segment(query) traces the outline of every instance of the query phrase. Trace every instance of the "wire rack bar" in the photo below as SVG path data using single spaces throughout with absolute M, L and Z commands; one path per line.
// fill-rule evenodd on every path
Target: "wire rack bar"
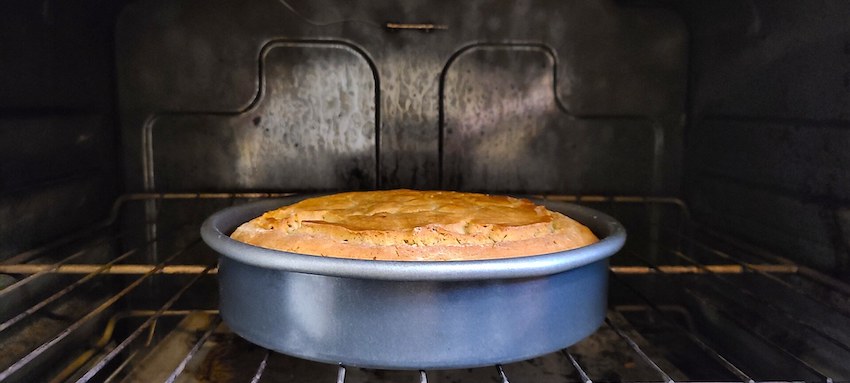
M 250 382 L 255 383 L 259 382 L 266 368 L 268 359 L 270 354 L 270 350 L 265 350 L 264 356 L 259 365 Z M 344 374 L 343 377 L 344 380 Z
M 6 380 L 25 366 L 34 360 L 46 351 L 64 339 L 94 317 L 104 311 L 133 290 L 149 277 L 154 274 L 157 268 L 164 267 L 166 263 L 174 259 L 190 247 L 199 242 L 199 240 L 195 240 L 184 248 L 178 251 L 156 266 L 156 268 L 145 274 L 102 303 L 96 308 L 66 328 L 56 336 L 41 345 L 11 365 L 5 370 L 0 373 L 0 381 Z
M 570 352 L 566 349 L 562 349 L 561 352 L 570 362 L 576 371 L 580 378 L 582 383 L 594 383 L 587 374 Z
M 123 341 L 110 351 L 103 357 L 76 382 L 83 383 L 87 382 L 92 378 L 110 361 L 119 353 L 125 349 L 129 344 L 137 338 L 161 316 L 163 312 L 167 310 L 191 287 L 203 276 L 208 273 L 202 272 L 194 277 L 172 296 L 155 314 L 150 317 Z M 213 267 L 210 265 L 207 271 Z
M 497 370 L 502 383 L 510 383 L 505 373 L 502 365 L 500 364 L 498 364 L 495 366 Z
M 731 314 L 697 292 L 689 288 L 684 288 L 686 292 L 704 304 L 711 307 L 716 311 L 734 323 L 739 327 L 787 356 L 809 371 L 827 382 L 833 381 L 830 377 L 805 361 L 801 359 L 796 355 L 781 345 L 773 341 L 759 333 L 754 331 L 745 323 L 744 323 L 734 315 Z
M 661 376 L 664 382 L 669 383 L 674 383 L 674 380 L 655 363 L 630 337 L 623 332 L 610 320 L 606 316 L 605 323 L 615 331 L 619 337 L 625 341 L 635 353 L 639 355 L 641 359 Z
M 110 383 L 114 381 L 120 377 L 122 372 L 133 360 L 140 352 L 137 350 L 133 352 L 124 360 L 116 368 L 104 381 L 104 383 Z M 57 383 L 59 382 L 54 382 Z
M 708 265 L 703 264 L 695 259 L 675 249 L 665 249 L 671 254 L 693 265 L 692 267 L 698 268 L 716 280 L 740 292 L 751 299 L 766 307 L 771 311 L 816 334 L 838 347 L 846 351 L 850 351 L 850 345 L 840 340 L 825 332 L 820 328 L 804 321 L 793 315 L 794 312 L 783 308 L 763 298 L 747 287 L 738 285 L 730 281 L 721 273 L 717 273 Z M 673 274 L 667 272 L 663 266 L 655 266 L 647 259 L 639 254 L 634 252 L 629 252 L 636 258 L 647 264 L 652 268 L 664 274 Z M 764 275 L 763 269 L 753 268 L 752 265 L 741 262 L 738 266 L 749 272 L 751 269 L 753 273 Z M 775 317 L 762 314 L 759 310 L 758 315 L 766 322 L 775 321 Z M 784 265 L 792 267 L 796 269 L 796 265 Z M 706 248 L 706 250 L 715 250 L 710 248 Z
M 1 290 L 0 291 L 0 298 L 7 295 L 12 292 L 34 280 L 38 277 L 58 269 L 65 264 L 88 253 L 92 249 L 112 240 L 112 238 L 103 238 L 75 252 L 68 256 L 50 265 L 43 265 L 44 267 L 39 271 L 33 273 L 25 278 L 24 278 Z
M 663 321 L 671 326 L 697 344 L 698 347 L 704 351 L 715 360 L 719 362 L 724 368 L 736 376 L 744 382 L 752 383 L 754 380 L 717 351 L 704 342 L 699 336 L 677 322 L 673 320 L 650 299 L 628 283 L 615 276 L 616 280 L 634 293 L 637 297 L 646 302 L 649 307 L 659 314 Z
M 215 309 L 185 309 L 183 310 L 167 310 L 162 312 L 161 316 L 186 316 L 195 313 L 200 313 L 215 316 L 219 315 L 219 310 Z M 129 310 L 124 315 L 128 317 L 150 316 L 155 314 L 158 311 L 154 310 Z
M 741 274 L 753 272 L 750 270 L 759 270 L 768 273 L 790 274 L 797 273 L 798 269 L 797 265 L 775 264 L 749 264 L 745 265 L 735 264 L 721 264 L 717 265 L 685 266 L 687 265 L 661 265 L 653 267 L 635 266 L 620 266 L 614 265 L 610 266 L 611 271 L 617 274 L 651 274 L 660 272 L 670 274 L 703 274 L 707 273 L 718 274 Z M 0 266 L 1 271 L 3 266 Z
M 827 286 L 830 290 L 838 292 L 846 296 L 850 297 L 850 285 L 840 280 L 824 274 L 817 270 L 804 266 L 799 266 L 798 274 L 803 276 L 810 280 L 814 281 L 823 285 Z
M 93 278 L 105 270 L 112 265 L 136 253 L 139 248 L 128 251 L 112 260 L 108 263 L 101 266 L 88 274 L 84 277 L 77 280 L 49 297 L 34 305 L 28 309 L 12 318 L 0 324 L 0 333 L 49 304 L 55 301 Z
M 346 369 L 341 363 L 338 367 L 337 375 L 337 379 L 336 382 L 339 383 L 344 383 L 345 381 Z
M 57 249 L 62 246 L 66 245 L 83 238 L 90 236 L 107 227 L 109 225 L 102 222 L 100 222 L 83 229 L 66 235 L 46 244 L 22 252 L 3 260 L 0 264 L 5 264 L 24 263 L 29 261 L 44 253 Z
M 114 314 L 108 321 L 100 337 L 96 343 L 92 344 L 90 349 L 82 353 L 50 381 L 54 383 L 66 382 L 68 378 L 72 375 L 108 344 L 112 337 L 118 321 L 125 318 L 148 317 L 155 315 L 157 310 L 131 310 Z M 214 316 L 218 316 L 218 310 L 166 310 L 161 313 L 161 316 L 186 316 L 193 313 L 202 313 Z M 136 354 L 137 350 L 121 363 L 122 366 L 128 362 L 129 358 Z M 111 375 L 115 375 L 123 367 L 119 366 L 119 369 L 114 371 Z M 110 381 L 109 377 L 104 381 Z M 155 328 L 151 326 L 151 331 Z
M 741 249 L 768 261 L 773 262 L 779 262 L 789 264 L 795 263 L 788 259 L 761 248 L 737 239 L 731 236 L 720 233 L 705 227 L 701 227 L 701 230 L 722 241 L 727 242 Z M 806 277 L 811 280 L 824 285 L 847 296 L 850 296 L 850 284 L 827 275 L 818 271 L 798 264 L 799 274 Z
M 119 197 L 114 201 L 110 211 L 110 215 L 105 219 L 81 230 L 68 234 L 48 243 L 15 255 L 1 262 L 0 264 L 9 264 L 24 263 L 29 261 L 39 255 L 93 234 L 114 224 L 120 214 L 120 210 L 126 202 L 139 199 L 146 199 L 146 194 L 126 194 Z
M 766 307 L 772 312 L 781 316 L 791 321 L 795 324 L 811 331 L 838 347 L 850 352 L 850 346 L 842 341 L 825 332 L 819 327 L 806 322 L 793 315 L 794 310 L 790 311 L 779 306 L 763 298 L 745 286 L 737 285 L 721 275 L 709 272 L 708 274 L 716 280 L 739 291 L 751 299 Z M 672 250 L 671 253 L 699 267 L 705 267 L 692 258 L 678 251 Z M 770 321 L 775 320 L 775 316 L 765 315 L 760 311 L 756 313 L 765 321 Z
M 753 273 L 757 273 L 774 282 L 796 293 L 797 294 L 839 313 L 848 318 L 850 318 L 850 312 L 845 308 L 824 300 L 804 290 L 798 288 L 792 284 L 768 273 L 766 273 L 760 270 L 752 269 Z M 696 240 L 692 240 L 696 245 L 720 257 L 740 264 L 745 265 L 741 260 L 727 253 L 710 247 Z
M 795 293 L 830 309 L 850 319 L 850 312 L 847 308 L 839 306 L 815 296 L 808 292 L 800 289 L 788 282 L 768 272 L 753 267 L 739 258 L 728 253 L 711 247 L 698 240 L 673 232 L 677 235 L 704 250 L 721 258 L 741 266 L 750 272 L 756 273 L 775 283 L 779 284 Z M 780 260 L 796 267 L 798 275 L 802 275 L 814 281 L 825 285 L 850 297 L 850 285 L 844 284 L 843 282 L 832 279 L 810 269 L 799 266 L 790 261 L 777 256 L 772 261 Z
M 0 266 L 0 273 L 13 274 L 47 273 L 70 274 L 87 274 L 101 270 L 98 274 L 120 274 L 124 275 L 145 274 L 156 268 L 156 265 L 150 264 L 119 264 L 115 265 L 87 264 L 67 264 L 54 268 L 50 265 L 34 264 L 24 264 L 22 265 L 4 265 Z M 156 274 L 197 274 L 205 270 L 207 266 L 195 264 L 188 264 L 184 265 L 169 265 L 156 270 Z M 212 274 L 217 273 L 217 268 L 208 272 Z
M 728 318 L 740 328 L 763 341 L 767 344 L 789 357 L 811 372 L 827 381 L 832 380 L 827 376 L 806 362 L 787 349 L 765 337 L 740 321 L 736 316 L 730 314 L 700 294 L 689 288 L 685 287 L 684 290 L 704 304 L 709 305 L 724 316 Z M 654 267 L 650 261 L 636 253 L 631 252 L 636 258 L 647 264 L 651 267 Z
M 189 362 L 207 341 L 217 328 L 221 321 L 221 317 L 218 316 L 211 322 L 210 327 L 201 336 L 168 377 L 165 382 L 168 383 L 173 383 L 182 373 Z
M 119 207 L 128 201 L 151 200 L 188 199 L 252 199 L 275 198 L 282 198 L 300 194 L 296 192 L 191 192 L 187 193 L 133 193 L 125 194 L 118 198 L 113 207 L 114 210 L 116 205 Z
M 659 273 L 672 274 L 739 274 L 750 273 L 749 269 L 759 270 L 770 273 L 796 273 L 798 267 L 794 265 L 749 265 L 745 266 L 734 264 L 724 265 L 686 266 L 678 265 L 661 265 L 653 267 L 643 266 L 622 266 L 612 265 L 609 270 L 617 274 L 655 274 Z M 66 264 L 55 267 L 49 264 L 22 264 L 18 265 L 0 265 L 0 273 L 11 274 L 26 274 L 43 273 L 66 274 L 89 274 L 95 272 L 99 274 L 120 274 L 127 275 L 147 273 L 153 269 L 155 265 L 147 264 L 114 264 L 107 266 L 100 264 Z M 194 264 L 185 264 L 181 265 L 168 265 L 158 270 L 157 274 L 197 274 L 204 270 L 206 266 Z M 218 269 L 213 269 L 209 273 L 216 274 Z

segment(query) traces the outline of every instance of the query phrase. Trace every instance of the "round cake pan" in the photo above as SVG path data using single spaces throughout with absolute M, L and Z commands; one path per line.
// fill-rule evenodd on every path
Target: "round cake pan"
M 307 198 L 303 197 L 261 201 L 225 209 L 211 216 L 200 229 L 204 241 L 221 255 L 219 264 L 220 314 L 234 332 L 251 342 L 282 353 L 316 361 L 360 367 L 387 369 L 443 369 L 476 367 L 529 359 L 570 346 L 595 331 L 604 319 L 607 301 L 607 259 L 621 248 L 626 238 L 625 230 L 615 219 L 591 209 L 571 204 L 537 201 L 588 226 L 601 239 L 597 243 L 573 250 L 541 255 L 491 260 L 435 262 L 404 262 L 360 260 L 304 255 L 261 248 L 233 240 L 228 236 L 236 227 L 266 211 Z

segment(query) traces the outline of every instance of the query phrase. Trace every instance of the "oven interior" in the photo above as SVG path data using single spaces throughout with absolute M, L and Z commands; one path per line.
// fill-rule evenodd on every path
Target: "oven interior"
M 462 2 L 413 0 L 403 2 L 287 1 L 39 1 L 13 0 L 0 3 L 0 360 L 0 381 L 337 382 L 844 381 L 850 380 L 850 64 L 850 3 L 843 1 L 707 1 L 683 0 Z M 301 192 L 402 188 L 508 193 L 584 204 L 617 217 L 629 231 L 629 241 L 611 261 L 609 311 L 604 325 L 590 337 L 558 353 L 518 363 L 451 371 L 385 371 L 314 363 L 263 350 L 233 335 L 217 315 L 216 255 L 199 240 L 199 223 L 221 207 Z

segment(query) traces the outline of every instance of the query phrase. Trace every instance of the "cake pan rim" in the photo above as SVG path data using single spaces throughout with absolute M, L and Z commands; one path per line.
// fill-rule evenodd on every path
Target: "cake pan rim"
M 263 248 L 231 239 L 229 235 L 237 226 L 267 211 L 312 196 L 305 195 L 293 198 L 272 199 L 253 202 L 220 210 L 209 217 L 201 226 L 201 236 L 209 246 L 223 256 L 255 266 L 271 269 L 322 275 L 355 278 L 391 280 L 428 281 L 476 280 L 535 277 L 554 274 L 580 267 L 611 256 L 624 246 L 627 232 L 616 219 L 593 209 L 575 204 L 531 199 L 537 203 L 542 204 L 553 210 L 561 212 L 587 226 L 600 238 L 599 242 L 581 248 L 546 254 L 495 259 L 460 261 L 388 261 L 339 258 L 308 255 Z

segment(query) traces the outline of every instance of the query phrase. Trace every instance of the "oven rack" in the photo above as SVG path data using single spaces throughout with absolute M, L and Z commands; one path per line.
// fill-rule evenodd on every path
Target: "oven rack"
M 142 193 L 125 195 L 116 200 L 108 218 L 92 226 L 43 246 L 20 253 L 0 264 L 0 274 L 17 275 L 17 279 L 0 290 L 0 304 L 44 275 L 55 274 L 80 276 L 50 295 L 0 323 L 0 334 L 24 325 L 47 306 L 60 302 L 74 290 L 95 279 L 111 275 L 122 275 L 135 278 L 56 334 L 50 335 L 8 366 L 0 366 L 0 381 L 15 381 L 45 360 L 53 350 L 102 314 L 113 313 L 98 342 L 60 369 L 54 380 L 83 382 L 118 379 L 144 350 L 156 348 L 150 344 L 162 318 L 188 318 L 193 315 L 209 316 L 206 327 L 194 329 L 198 336 L 164 381 L 177 382 L 196 356 L 218 332 L 227 334 L 215 309 L 183 309 L 173 306 L 193 287 L 216 273 L 215 254 L 196 239 L 152 263 L 125 263 L 132 255 L 157 253 L 156 217 L 162 201 L 226 200 L 230 203 L 255 199 L 285 197 L 294 193 Z M 643 276 L 693 276 L 733 288 L 737 286 L 730 278 L 741 276 L 753 277 L 846 319 L 850 318 L 850 286 L 824 274 L 735 239 L 694 225 L 684 202 L 676 198 L 636 196 L 581 196 L 547 195 L 540 198 L 581 203 L 664 205 L 676 208 L 687 223 L 675 229 L 659 227 L 658 231 L 679 241 L 666 252 L 675 262 L 659 263 L 631 250 L 624 251 L 641 264 L 615 264 L 611 266 L 612 282 L 636 296 L 640 304 L 616 306 L 610 310 L 602 328 L 620 339 L 617 352 L 628 355 L 653 375 L 649 380 L 666 382 L 683 381 L 670 368 L 671 364 L 657 353 L 646 351 L 648 343 L 634 326 L 622 318 L 621 312 L 650 311 L 671 329 L 700 349 L 715 364 L 721 366 L 732 379 L 715 380 L 754 382 L 758 380 L 713 346 L 711 340 L 673 317 L 669 308 L 657 303 L 635 284 Z M 818 381 L 832 382 L 835 377 L 814 362 L 802 351 L 772 339 L 769 331 L 750 328 L 746 319 L 717 304 L 702 291 L 683 286 L 692 299 L 712 308 L 747 333 L 770 347 L 770 351 L 797 365 Z M 126 233 L 115 231 L 122 211 L 130 203 L 144 203 L 147 217 L 144 244 L 122 252 L 105 263 L 75 263 L 92 248 L 122 238 Z M 740 294 L 757 304 L 765 322 L 777 317 L 821 338 L 833 347 L 850 351 L 848 339 L 820 326 L 804 313 L 762 296 L 758 292 L 745 289 Z M 181 276 L 189 278 L 155 310 L 120 309 L 118 302 L 155 276 Z M 556 381 L 594 382 L 590 358 L 577 355 L 574 346 L 553 355 L 572 370 L 571 376 Z M 252 382 L 259 381 L 281 355 L 266 350 L 251 372 Z M 116 322 L 126 318 L 136 318 L 142 323 L 129 330 L 124 339 L 111 339 Z M 182 253 L 199 247 L 208 254 L 209 263 L 176 263 Z M 508 366 L 497 365 L 490 370 L 503 382 L 523 381 L 512 377 Z M 336 367 L 336 382 L 345 382 L 352 368 L 341 366 Z M 42 262 L 45 254 L 63 253 L 55 262 Z M 430 371 L 418 371 L 418 381 L 427 383 Z M 694 250 L 711 256 L 710 263 L 692 254 Z M 136 345 L 147 336 L 147 346 Z M 783 381 L 802 380 L 798 376 Z M 61 253 L 69 246 L 75 250 Z M 789 275 L 798 278 L 790 282 Z

